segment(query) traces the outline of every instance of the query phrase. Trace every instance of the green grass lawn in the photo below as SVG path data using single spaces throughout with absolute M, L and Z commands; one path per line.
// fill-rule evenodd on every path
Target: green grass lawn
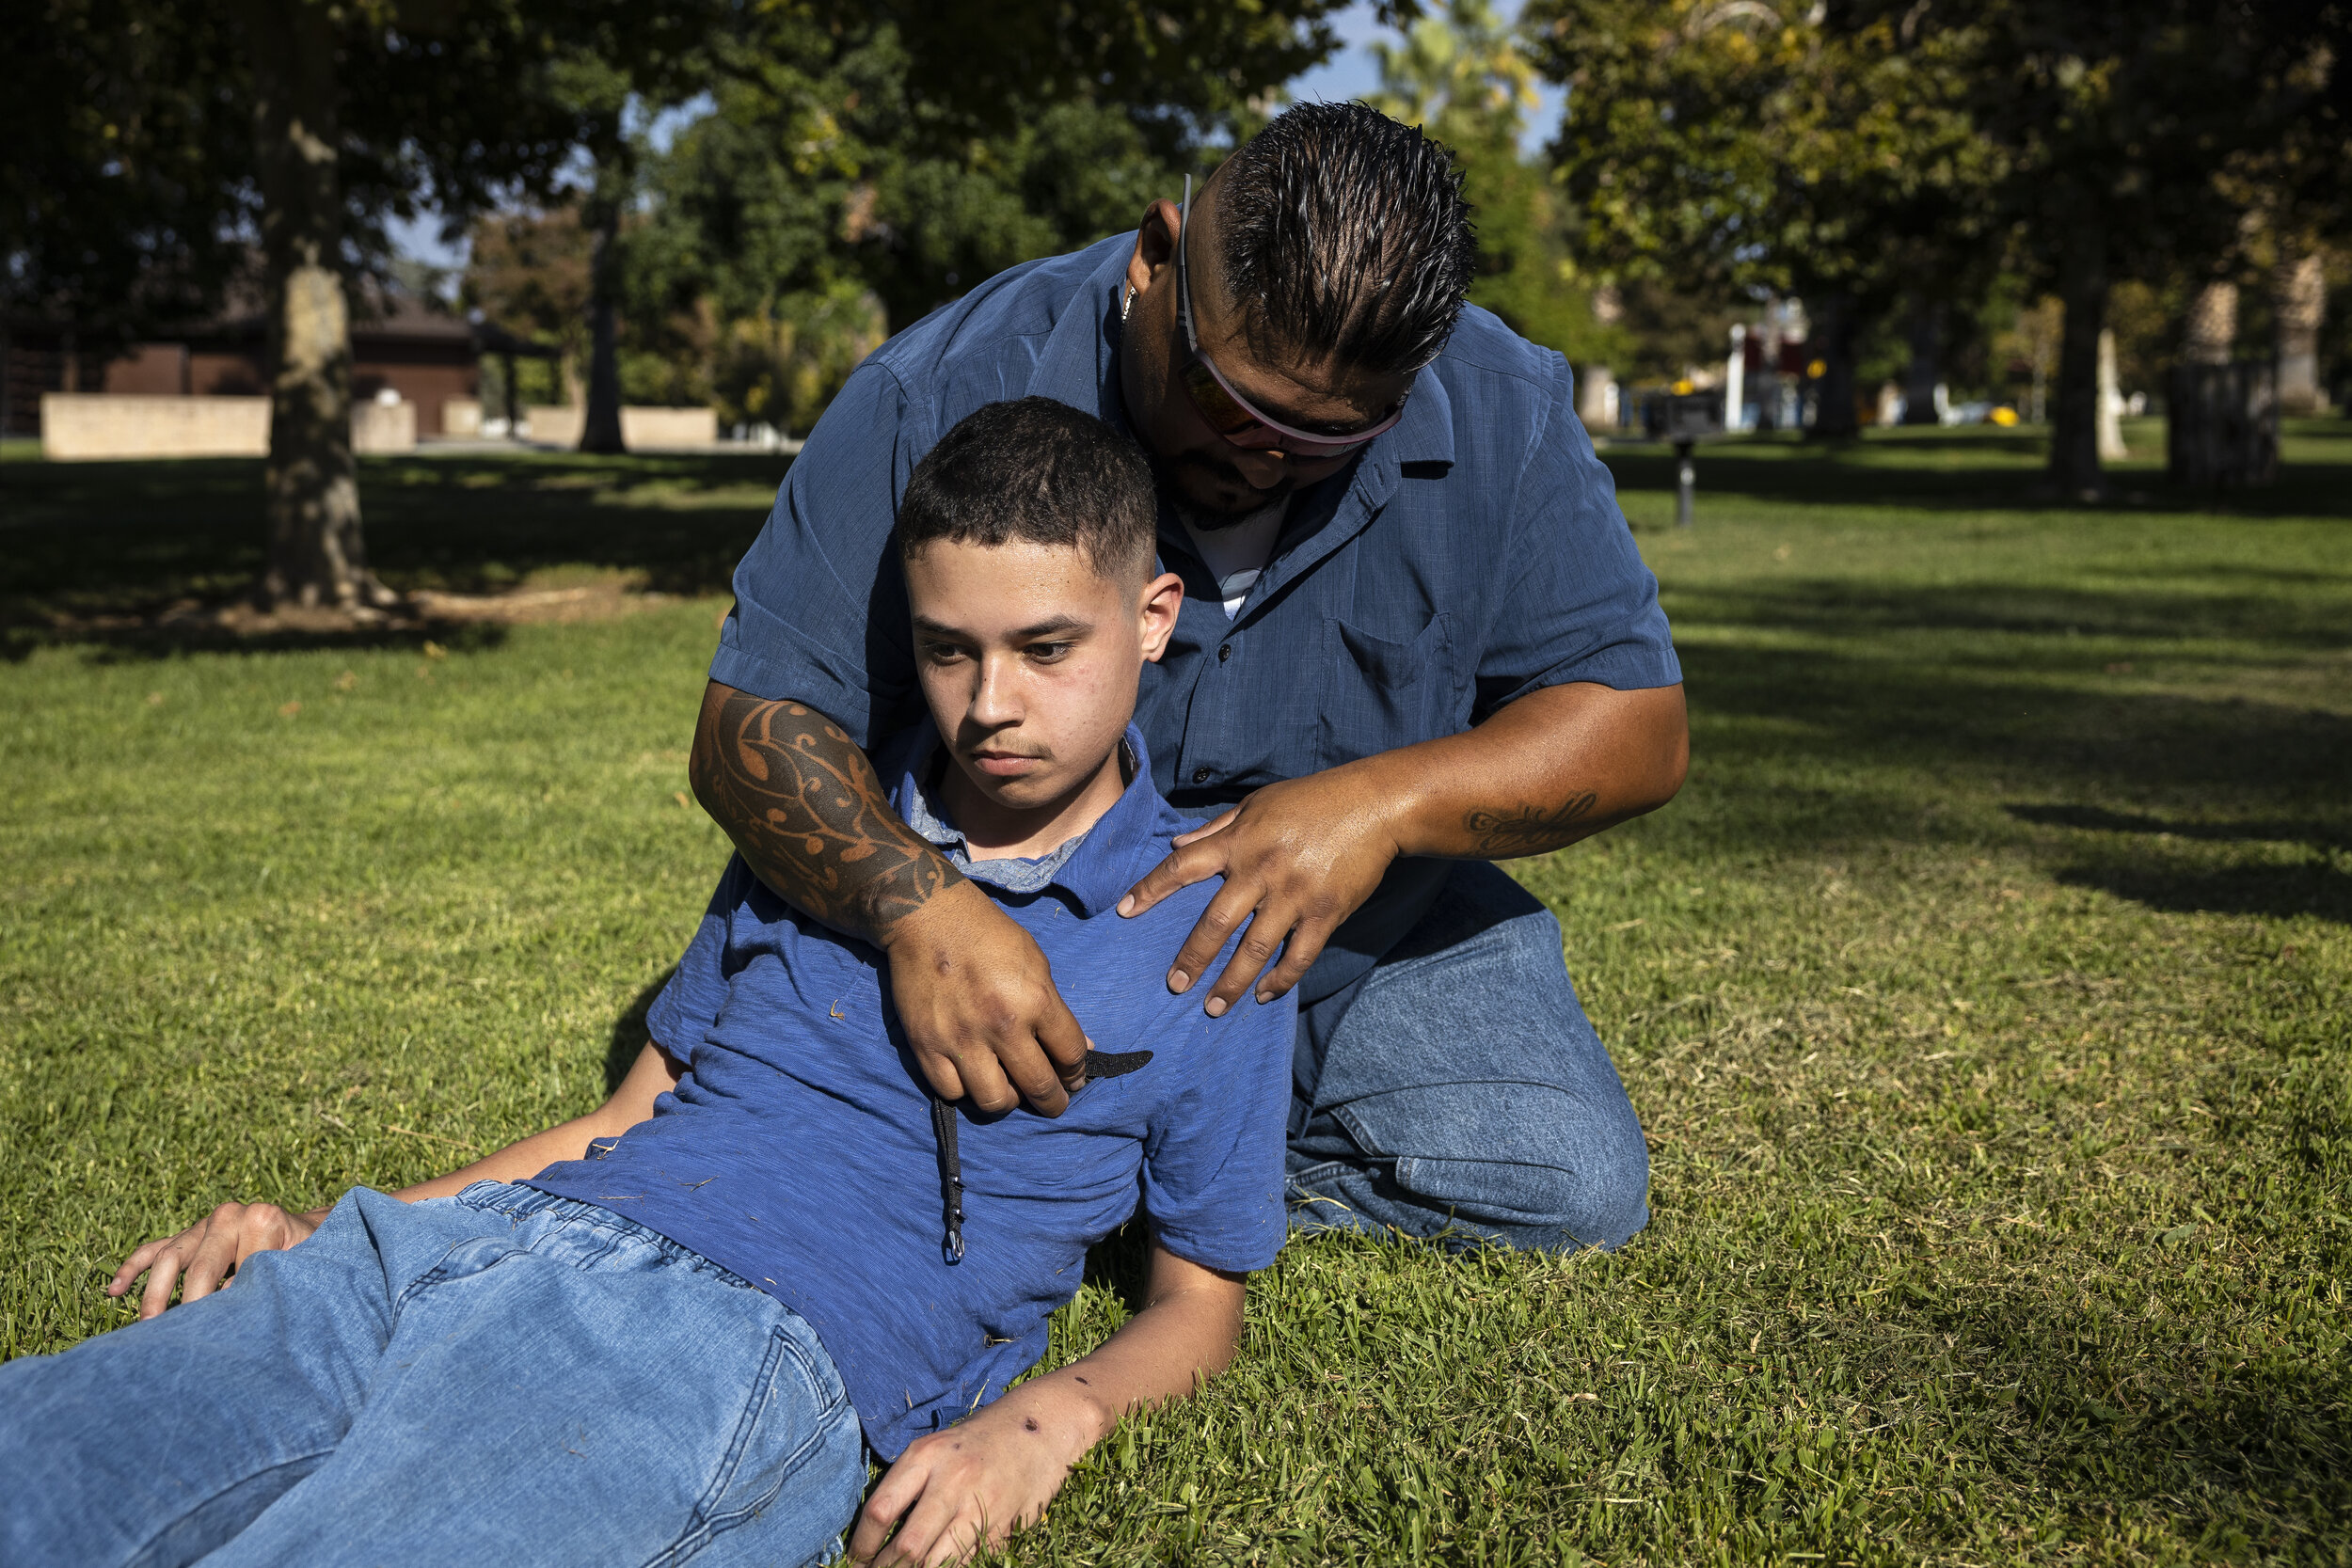
M 1617 1256 L 1454 1259 L 1343 1238 L 1297 1244 L 1255 1288 L 1245 1359 L 1201 1401 L 1122 1427 L 1010 1558 L 1028 1562 L 2352 1562 L 2352 423 L 2295 426 L 2282 485 L 2216 507 L 2126 465 L 2111 509 L 2035 510 L 2036 437 L 2017 432 L 1891 433 L 1836 452 L 1760 440 L 1703 452 L 1698 528 L 1674 531 L 1662 453 L 1609 453 L 1678 632 L 1694 717 L 1692 783 L 1667 811 L 1517 871 L 1560 913 L 1571 964 L 1654 1141 L 1654 1223 Z M 374 554 L 394 583 L 473 590 L 615 575 L 662 595 L 609 621 L 479 630 L 436 656 L 414 635 L 189 645 L 105 618 L 225 589 L 256 564 L 252 465 L 0 466 L 0 1355 L 56 1350 L 127 1319 L 98 1289 L 127 1249 L 234 1195 L 311 1205 L 356 1182 L 405 1183 L 596 1102 L 705 900 L 725 846 L 685 794 L 684 752 L 731 561 L 755 531 L 780 466 L 763 460 L 415 458 L 363 465 Z M 1109 1262 L 1058 1325 L 1057 1355 L 1084 1349 L 1120 1318 L 1120 1269 Z

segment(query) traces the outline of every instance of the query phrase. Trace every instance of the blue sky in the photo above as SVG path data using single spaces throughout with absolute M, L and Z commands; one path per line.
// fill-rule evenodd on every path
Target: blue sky
M 1373 43 L 1395 35 L 1376 23 L 1373 6 L 1360 0 L 1337 18 L 1334 25 L 1343 43 L 1328 63 L 1300 75 L 1289 85 L 1292 95 L 1298 100 L 1343 101 L 1364 96 L 1378 87 L 1378 65 Z M 1550 139 L 1558 126 L 1565 102 L 1565 90 L 1554 84 L 1539 84 L 1541 105 L 1531 118 L 1522 145 L 1532 153 Z M 1523 0 L 1496 0 L 1495 10 L 1506 22 L 1517 19 Z
M 1345 101 L 1370 93 L 1378 86 L 1378 65 L 1372 45 L 1390 33 L 1376 23 L 1372 4 L 1359 0 L 1336 19 L 1335 27 L 1343 44 L 1328 62 L 1298 76 L 1289 86 L 1293 98 L 1308 101 Z M 447 268 L 463 264 L 463 247 L 445 245 L 439 238 L 437 217 L 429 217 L 392 226 L 393 242 L 402 255 Z M 1558 125 L 1565 95 L 1560 87 L 1544 83 L 1541 107 L 1531 119 L 1524 144 L 1531 152 L 1550 139 Z M 668 141 L 664 132 L 691 116 L 690 112 L 664 117 L 672 125 L 658 120 L 651 129 L 658 145 Z M 1496 0 L 1496 9 L 1505 20 L 1517 17 L 1523 0 Z

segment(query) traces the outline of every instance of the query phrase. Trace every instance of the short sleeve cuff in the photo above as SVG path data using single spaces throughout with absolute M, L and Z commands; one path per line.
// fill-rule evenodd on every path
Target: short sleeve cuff
M 1278 1204 L 1266 1227 L 1273 1235 L 1241 1237 L 1231 1234 L 1200 1235 L 1152 1223 L 1152 1238 L 1168 1252 L 1198 1266 L 1230 1273 L 1248 1274 L 1272 1266 L 1287 1239 L 1287 1216 Z
M 791 701 L 805 704 L 842 726 L 854 739 L 865 731 L 869 705 L 865 690 L 824 676 L 804 660 L 787 664 L 765 658 L 723 640 L 713 657 L 708 678 L 767 702 Z
M 1681 684 L 1684 677 L 1678 657 L 1670 644 L 1629 642 L 1612 646 L 1553 666 L 1525 680 L 1494 700 L 1493 706 L 1498 708 L 1532 692 L 1571 683 L 1592 683 L 1621 691 L 1659 689 Z

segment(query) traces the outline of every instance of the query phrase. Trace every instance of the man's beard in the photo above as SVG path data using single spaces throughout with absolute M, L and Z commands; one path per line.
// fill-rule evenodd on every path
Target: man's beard
M 1295 484 L 1289 475 L 1271 487 L 1254 490 L 1236 467 L 1199 451 L 1186 451 L 1168 459 L 1155 452 L 1147 452 L 1157 486 L 1179 519 L 1200 532 L 1214 532 L 1236 527 L 1274 504 L 1286 500 Z M 1242 510 L 1231 511 L 1196 501 L 1178 484 L 1178 474 L 1188 469 L 1240 492 L 1247 499 Z

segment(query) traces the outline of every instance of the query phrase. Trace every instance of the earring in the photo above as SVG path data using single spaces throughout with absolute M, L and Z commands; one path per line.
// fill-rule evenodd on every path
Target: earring
M 1132 284 L 1126 284 L 1124 288 L 1120 316 L 1122 325 L 1126 323 L 1131 313 L 1135 293 Z

